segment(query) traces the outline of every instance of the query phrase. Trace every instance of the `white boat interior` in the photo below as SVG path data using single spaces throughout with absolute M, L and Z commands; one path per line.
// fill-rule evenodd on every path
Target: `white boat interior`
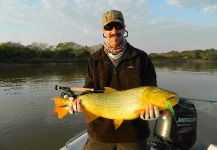
M 87 141 L 88 135 L 86 131 L 87 130 L 85 130 L 66 142 L 65 146 L 60 149 L 61 150 L 81 150 L 86 141 Z M 217 150 L 217 145 L 211 144 L 209 145 L 205 148 L 206 147 L 197 146 L 195 146 L 191 149 L 194 150 Z M 158 149 L 150 148 L 150 150 L 156 150 Z

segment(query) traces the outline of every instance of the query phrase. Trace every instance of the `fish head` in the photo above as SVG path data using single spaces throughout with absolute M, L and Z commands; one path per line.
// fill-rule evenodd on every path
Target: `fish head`
M 175 105 L 179 102 L 179 99 L 176 93 L 174 93 L 174 92 L 159 88 L 153 87 L 152 86 L 149 90 L 148 94 L 147 92 L 147 98 L 150 100 L 148 100 L 151 104 L 156 106 L 161 110 L 165 109 L 167 106 L 166 101 L 169 101 L 173 107 Z

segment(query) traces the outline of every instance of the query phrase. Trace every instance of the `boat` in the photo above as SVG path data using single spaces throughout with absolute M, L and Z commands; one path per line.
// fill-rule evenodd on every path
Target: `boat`
M 59 150 L 81 150 L 83 146 L 86 142 L 88 137 L 88 135 L 85 129 L 84 131 L 83 131 L 74 137 L 67 141 L 65 145 Z M 211 150 L 217 150 L 217 145 L 211 144 L 208 146 L 206 146 L 206 148 L 200 146 L 192 148 L 192 150 L 206 150 L 204 149 Z M 150 150 L 159 150 L 157 149 L 156 148 L 152 146 L 152 148 L 150 145 Z
M 81 150 L 86 141 L 87 141 L 88 135 L 85 129 L 84 131 L 83 131 L 77 135 L 66 142 L 65 146 L 60 149 L 61 150 Z

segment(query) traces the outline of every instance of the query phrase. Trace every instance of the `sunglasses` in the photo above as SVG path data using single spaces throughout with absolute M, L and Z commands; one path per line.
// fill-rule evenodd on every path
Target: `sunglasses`
M 110 23 L 104 26 L 104 28 L 105 30 L 110 31 L 114 28 L 117 30 L 121 30 L 125 27 L 121 24 L 119 23 Z

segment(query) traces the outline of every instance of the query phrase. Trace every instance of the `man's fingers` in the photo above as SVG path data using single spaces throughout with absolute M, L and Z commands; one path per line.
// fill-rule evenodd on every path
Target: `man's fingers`
M 145 115 L 145 111 L 143 109 L 140 113 L 140 118 L 143 120 L 145 120 L 144 115 Z
M 73 105 L 74 101 L 75 101 L 73 97 L 69 97 L 68 100 L 72 102 L 72 106 L 71 104 L 69 111 L 70 114 L 74 114 L 74 110 Z
M 80 101 L 78 98 L 77 103 L 77 111 L 80 112 L 81 112 L 81 108 Z
M 148 120 L 150 116 L 149 113 L 149 106 L 147 106 L 146 109 L 145 116 L 145 120 Z
M 160 114 L 159 110 L 155 105 L 154 107 L 154 111 L 156 120 L 158 117 L 159 119 Z
M 71 114 L 75 113 L 74 112 L 70 107 L 69 112 Z
M 145 109 L 145 111 L 141 111 L 140 116 L 141 119 L 149 121 L 158 119 L 159 115 L 160 115 L 159 110 L 156 106 L 150 105 L 148 105 Z
M 67 99 L 73 102 L 74 100 L 74 98 L 72 97 L 70 97 Z
M 73 111 L 77 111 L 77 106 L 76 101 L 75 101 L 72 106 L 73 110 Z
M 80 103 L 81 101 L 78 99 L 74 99 L 73 97 L 69 97 L 68 100 L 69 100 L 73 103 L 72 104 L 69 111 L 70 114 L 74 114 L 76 112 L 82 112 L 82 107 Z
M 151 119 L 155 118 L 154 114 L 153 107 L 152 105 L 149 105 L 149 109 L 150 119 Z

